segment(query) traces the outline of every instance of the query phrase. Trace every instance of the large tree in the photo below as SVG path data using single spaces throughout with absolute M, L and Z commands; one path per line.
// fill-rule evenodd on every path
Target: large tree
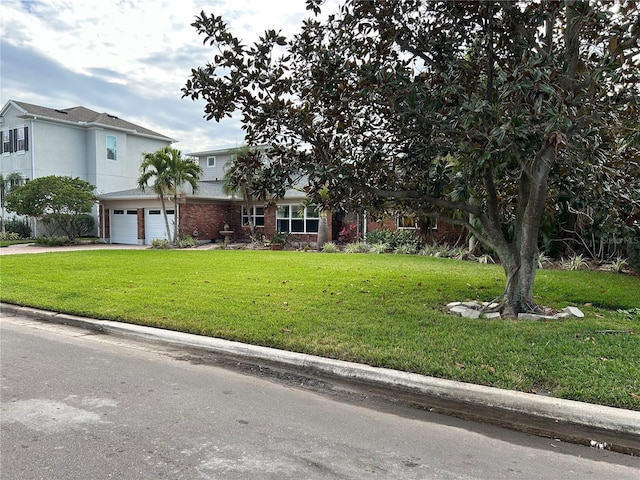
M 564 193 L 563 180 L 588 191 L 604 184 L 614 187 L 619 217 L 629 213 L 637 199 L 639 166 L 625 151 L 639 135 L 637 118 L 633 114 L 640 102 L 639 80 L 640 52 L 640 6 L 634 1 L 588 1 L 566 0 L 511 1 L 349 0 L 325 21 L 305 20 L 300 33 L 288 42 L 273 29 L 249 47 L 232 35 L 221 17 L 200 13 L 193 25 L 217 51 L 211 64 L 194 69 L 183 91 L 184 96 L 206 99 L 205 117 L 218 121 L 240 110 L 248 144 L 269 143 L 264 190 L 280 193 L 300 175 L 308 179 L 312 196 L 328 185 L 333 205 L 378 210 L 401 209 L 466 227 L 483 245 L 498 254 L 507 277 L 501 312 L 507 317 L 536 309 L 533 292 L 540 225 L 557 195 Z M 307 0 L 308 8 L 318 13 L 322 0 Z
M 20 186 L 12 188 L 6 197 L 6 209 L 20 215 L 24 215 L 36 218 L 45 224 L 61 230 L 72 242 L 82 233 L 86 222 L 86 214 L 90 213 L 97 198 L 94 193 L 94 186 L 79 178 L 60 176 L 47 176 L 34 179 Z
M 151 188 L 160 198 L 168 241 L 174 245 L 178 239 L 178 212 L 177 205 L 179 193 L 183 185 L 189 184 L 195 194 L 199 186 L 198 182 L 202 175 L 202 168 L 192 158 L 183 158 L 180 150 L 167 146 L 151 153 L 145 153 L 140 168 L 141 173 L 138 179 L 138 185 L 143 191 L 152 180 Z M 169 225 L 165 200 L 166 195 L 171 198 L 176 210 L 173 233 Z

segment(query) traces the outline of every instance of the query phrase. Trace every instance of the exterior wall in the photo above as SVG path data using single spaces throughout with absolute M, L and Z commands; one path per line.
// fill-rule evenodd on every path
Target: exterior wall
M 248 239 L 248 232 L 245 232 L 241 226 L 241 205 L 212 203 L 208 204 L 198 203 L 186 203 L 180 205 L 180 210 L 179 227 L 181 236 L 191 235 L 195 237 L 194 232 L 197 231 L 197 238 L 200 240 L 223 241 L 225 237 L 219 232 L 224 230 L 224 225 L 228 224 L 230 228 L 234 233 L 232 240 L 244 240 Z
M 18 113 L 15 109 L 11 108 L 3 115 L 3 122 L 0 126 L 0 130 L 9 130 L 17 128 L 28 127 L 28 137 L 29 149 L 25 151 L 8 153 L 2 153 L 0 157 L 0 170 L 5 176 L 10 173 L 17 172 L 24 178 L 33 179 L 32 166 L 32 162 L 33 146 L 32 141 L 33 135 L 31 122 L 23 119 L 17 118 L 16 114 Z
M 231 162 L 231 154 L 227 152 L 223 151 L 219 153 L 212 151 L 207 154 L 198 154 L 196 157 L 203 171 L 203 176 L 201 180 L 207 181 L 222 180 L 225 174 L 226 164 Z M 212 156 L 216 157 L 215 167 L 207 167 L 207 157 Z

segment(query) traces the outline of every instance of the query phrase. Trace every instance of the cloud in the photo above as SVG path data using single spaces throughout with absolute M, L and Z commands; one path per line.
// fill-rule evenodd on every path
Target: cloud
M 297 31 L 307 13 L 304 9 L 304 0 L 280 0 L 276 2 L 256 0 L 124 0 L 109 2 L 102 0 L 23 0 L 3 3 L 3 33 L 0 43 L 2 55 L 2 80 L 1 103 L 13 99 L 55 108 L 65 108 L 80 105 L 101 112 L 107 112 L 179 140 L 177 146 L 184 152 L 241 145 L 244 135 L 236 118 L 228 119 L 219 124 L 203 119 L 204 102 L 181 98 L 181 90 L 190 75 L 191 69 L 206 64 L 213 54 L 211 48 L 202 44 L 202 39 L 191 25 L 201 11 L 222 16 L 235 34 L 250 45 L 268 28 L 280 30 L 289 37 Z M 328 0 L 329 8 L 339 0 Z

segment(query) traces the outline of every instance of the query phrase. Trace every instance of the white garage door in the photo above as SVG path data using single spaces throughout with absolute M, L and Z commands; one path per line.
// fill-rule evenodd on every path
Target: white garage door
M 164 217 L 161 209 L 145 209 L 145 244 L 150 245 L 154 239 L 167 239 L 165 223 Z M 170 228 L 173 233 L 175 218 L 175 210 L 171 209 L 167 209 L 167 215 Z
M 111 209 L 110 224 L 111 243 L 130 244 L 138 244 L 137 223 L 137 210 L 123 210 Z

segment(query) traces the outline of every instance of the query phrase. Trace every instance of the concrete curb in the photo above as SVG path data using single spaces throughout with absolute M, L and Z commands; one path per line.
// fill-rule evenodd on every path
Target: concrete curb
M 2 311 L 6 314 L 20 315 L 52 322 L 71 325 L 111 334 L 133 337 L 146 340 L 193 348 L 242 358 L 251 361 L 263 361 L 296 369 L 310 371 L 358 383 L 392 390 L 396 389 L 446 401 L 459 402 L 474 406 L 495 409 L 559 423 L 566 423 L 593 430 L 637 438 L 638 447 L 627 450 L 633 454 L 640 452 L 640 411 L 629 410 L 542 396 L 459 382 L 348 362 L 207 337 L 118 322 L 91 319 L 7 304 L 0 304 Z

